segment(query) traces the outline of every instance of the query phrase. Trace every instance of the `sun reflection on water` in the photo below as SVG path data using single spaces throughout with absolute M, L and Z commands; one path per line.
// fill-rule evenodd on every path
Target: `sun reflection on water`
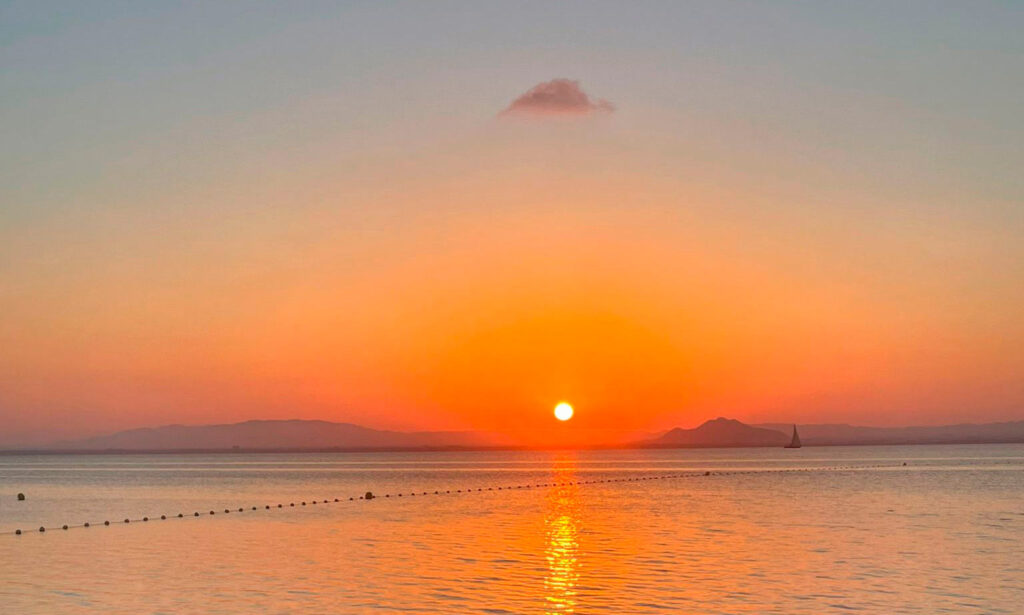
M 547 499 L 547 512 L 545 517 L 547 574 L 544 581 L 546 593 L 546 614 L 561 614 L 574 613 L 576 604 L 576 588 L 579 578 L 579 503 L 577 486 L 568 484 L 554 487 L 549 493 Z M 552 477 L 556 483 L 575 481 L 575 463 L 573 458 L 557 460 Z

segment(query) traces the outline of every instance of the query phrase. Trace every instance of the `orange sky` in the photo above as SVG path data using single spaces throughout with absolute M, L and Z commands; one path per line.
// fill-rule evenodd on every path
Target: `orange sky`
M 256 418 L 318 418 L 396 429 L 478 429 L 502 432 L 522 441 L 609 442 L 723 415 L 747 421 L 840 422 L 885 425 L 1024 419 L 1024 222 L 1019 205 L 1020 127 L 1006 84 L 937 53 L 889 49 L 949 90 L 931 98 L 857 54 L 790 36 L 798 51 L 766 45 L 751 55 L 726 43 L 747 36 L 729 29 L 704 41 L 701 27 L 656 47 L 646 38 L 524 48 L 481 40 L 423 51 L 408 32 L 398 47 L 334 35 L 366 16 L 309 20 L 268 36 L 278 41 L 274 64 L 260 61 L 265 42 L 232 30 L 198 42 L 190 59 L 158 29 L 135 43 L 152 54 L 122 65 L 104 60 L 123 28 L 101 36 L 102 24 L 9 38 L 12 66 L 0 209 L 0 446 L 163 424 L 228 422 Z M 572 401 L 578 413 L 569 426 L 552 424 L 551 409 L 560 400 Z M 964 58 L 999 66 L 1008 58 L 965 46 Z M 51 50 L 77 50 L 65 66 L 52 67 Z M 493 37 L 515 36 L 515 15 Z M 572 54 L 610 44 L 607 56 Z M 350 63 L 327 72 L 328 57 Z M 846 20 L 817 15 L 836 29 Z M 704 51 L 672 48 L 686 40 Z
M 33 409 L 15 419 L 24 429 L 91 432 L 130 426 L 295 417 L 350 421 L 388 429 L 492 429 L 532 443 L 548 439 L 603 442 L 723 415 L 747 420 L 836 421 L 877 424 L 927 423 L 968 419 L 979 403 L 989 408 L 984 419 L 1014 418 L 1022 338 L 1012 310 L 955 291 L 979 282 L 974 276 L 950 280 L 944 265 L 987 249 L 973 241 L 943 242 L 943 253 L 905 256 L 905 240 L 866 234 L 854 217 L 807 221 L 782 198 L 623 171 L 608 178 L 609 163 L 597 156 L 569 178 L 540 166 L 508 170 L 499 156 L 490 175 L 464 178 L 438 161 L 437 177 L 419 177 L 384 186 L 371 177 L 351 188 L 344 178 L 323 177 L 318 199 L 285 187 L 254 202 L 246 192 L 201 230 L 192 226 L 199 207 L 154 221 L 148 211 L 127 211 L 86 248 L 59 242 L 27 266 L 7 327 L 5 361 L 7 402 Z M 562 398 L 577 406 L 571 430 L 552 424 L 551 409 Z M 911 235 L 926 251 L 938 227 Z M 366 209 L 354 215 L 335 206 L 354 198 Z M 500 151 L 508 145 L 498 137 L 478 147 Z M 769 212 L 759 220 L 743 219 L 750 207 Z M 587 136 L 582 145 L 591 154 L 602 147 Z

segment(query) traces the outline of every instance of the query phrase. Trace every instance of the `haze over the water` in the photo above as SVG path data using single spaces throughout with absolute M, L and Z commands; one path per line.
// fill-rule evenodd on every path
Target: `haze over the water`
M 76 438 L 136 427 L 284 418 L 322 419 L 396 430 L 652 432 L 723 415 L 746 421 L 918 425 L 1021 419 L 1024 406 L 1024 157 L 1022 8 L 1012 3 L 846 4 L 633 3 L 573 2 L 467 6 L 428 4 L 222 4 L 101 6 L 72 3 L 6 4 L 0 11 L 0 446 Z M 573 404 L 573 420 L 557 425 L 551 411 L 560 400 Z

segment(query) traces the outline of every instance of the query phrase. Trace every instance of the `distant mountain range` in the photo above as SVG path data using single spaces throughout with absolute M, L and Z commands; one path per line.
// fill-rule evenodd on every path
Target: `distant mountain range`
M 346 450 L 375 449 L 479 448 L 509 445 L 508 440 L 498 435 L 467 431 L 411 432 L 377 430 L 353 424 L 313 420 L 250 420 L 242 423 L 192 426 L 174 425 L 129 430 L 81 440 L 57 442 L 52 448 L 63 450 L 91 451 L 104 450 L 220 450 L 234 449 L 259 450 L 337 449 Z
M 313 420 L 253 420 L 234 424 L 189 426 L 175 425 L 129 430 L 103 436 L 54 443 L 45 450 L 90 452 L 105 451 L 170 451 L 271 450 L 286 451 L 309 450 L 419 450 L 517 448 L 517 442 L 511 437 L 483 432 L 466 431 L 410 432 L 378 430 L 352 424 Z M 796 425 L 805 446 L 884 444 L 1024 443 L 1024 421 L 924 427 L 883 428 L 843 425 Z M 749 425 L 736 420 L 720 417 L 692 429 L 675 428 L 659 436 L 625 444 L 608 443 L 610 446 L 640 448 L 781 447 L 789 441 L 793 425 L 789 423 Z

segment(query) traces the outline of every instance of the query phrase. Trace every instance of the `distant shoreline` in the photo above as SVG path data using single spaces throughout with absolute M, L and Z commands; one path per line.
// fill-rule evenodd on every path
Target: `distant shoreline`
M 227 448 L 131 449 L 0 449 L 0 456 L 39 455 L 107 455 L 208 454 L 212 455 L 227 454 L 287 454 L 310 453 L 385 453 L 416 452 L 427 453 L 450 452 L 554 451 L 621 450 L 654 450 L 763 449 L 784 448 L 773 446 L 726 445 L 677 445 L 628 444 L 622 445 L 564 446 L 543 446 L 539 447 L 517 446 L 441 446 L 419 447 L 337 447 L 291 448 Z M 1024 438 L 1009 438 L 1002 440 L 988 439 L 984 440 L 916 441 L 804 443 L 803 448 L 905 446 L 979 445 L 1024 444 Z

